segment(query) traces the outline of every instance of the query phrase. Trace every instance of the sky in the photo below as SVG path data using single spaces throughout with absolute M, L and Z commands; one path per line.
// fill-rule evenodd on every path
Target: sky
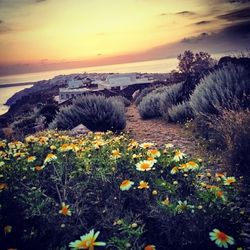
M 212 53 L 220 53 L 230 51 L 242 51 L 250 47 L 250 0 L 120 0 L 0 0 L 0 75 L 77 67 L 122 63 L 175 57 L 187 49 L 205 51 Z

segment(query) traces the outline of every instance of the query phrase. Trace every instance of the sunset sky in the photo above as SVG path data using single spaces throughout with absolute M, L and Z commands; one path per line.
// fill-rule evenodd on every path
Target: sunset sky
M 243 50 L 250 47 L 250 1 L 245 0 L 119 0 L 0 0 L 0 75 L 63 68 L 109 64 L 174 57 L 186 49 L 203 50 L 214 53 L 236 50 Z

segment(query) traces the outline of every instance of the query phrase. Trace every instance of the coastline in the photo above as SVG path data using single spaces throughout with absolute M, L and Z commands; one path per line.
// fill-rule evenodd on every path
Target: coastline
M 23 82 L 21 83 L 14 83 L 4 84 L 0 84 L 0 88 L 5 88 L 16 87 L 21 86 L 32 85 L 36 83 L 34 82 Z

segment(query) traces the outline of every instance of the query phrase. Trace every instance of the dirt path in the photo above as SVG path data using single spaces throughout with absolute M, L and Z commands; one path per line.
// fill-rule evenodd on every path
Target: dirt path
M 135 139 L 140 142 L 148 142 L 146 141 L 155 142 L 159 147 L 167 143 L 171 143 L 185 152 L 192 155 L 197 156 L 197 153 L 194 154 L 194 152 L 197 152 L 198 146 L 198 142 L 194 137 L 190 137 L 184 130 L 180 125 L 176 124 L 167 123 L 162 119 L 153 119 L 145 120 L 141 119 L 137 109 L 134 104 L 127 108 L 126 114 L 127 118 L 127 122 L 126 131 L 130 132 Z

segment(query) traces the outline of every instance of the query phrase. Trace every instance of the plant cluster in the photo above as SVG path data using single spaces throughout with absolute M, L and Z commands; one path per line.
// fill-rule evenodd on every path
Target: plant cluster
M 140 144 L 125 134 L 116 135 L 111 132 L 91 132 L 86 136 L 71 137 L 66 132 L 48 131 L 26 137 L 25 141 L 0 142 L 0 201 L 1 217 L 0 225 L 3 229 L 4 248 L 33 249 L 87 249 L 104 248 L 112 250 L 138 249 L 213 249 L 217 246 L 222 247 L 234 246 L 243 247 L 240 234 L 242 224 L 245 220 L 244 209 L 239 207 L 236 201 L 238 180 L 224 173 L 211 173 L 206 170 L 202 161 L 192 158 L 167 143 L 164 148 L 158 148 L 154 143 L 146 142 Z
M 100 95 L 87 95 L 82 98 L 75 99 L 72 105 L 68 106 L 62 108 L 53 121 L 49 127 L 52 128 L 56 128 L 60 130 L 71 129 L 80 124 L 85 125 L 89 129 L 93 131 L 105 131 L 110 130 L 115 131 L 124 129 L 125 125 L 126 125 L 124 99 L 118 98 L 106 98 Z

